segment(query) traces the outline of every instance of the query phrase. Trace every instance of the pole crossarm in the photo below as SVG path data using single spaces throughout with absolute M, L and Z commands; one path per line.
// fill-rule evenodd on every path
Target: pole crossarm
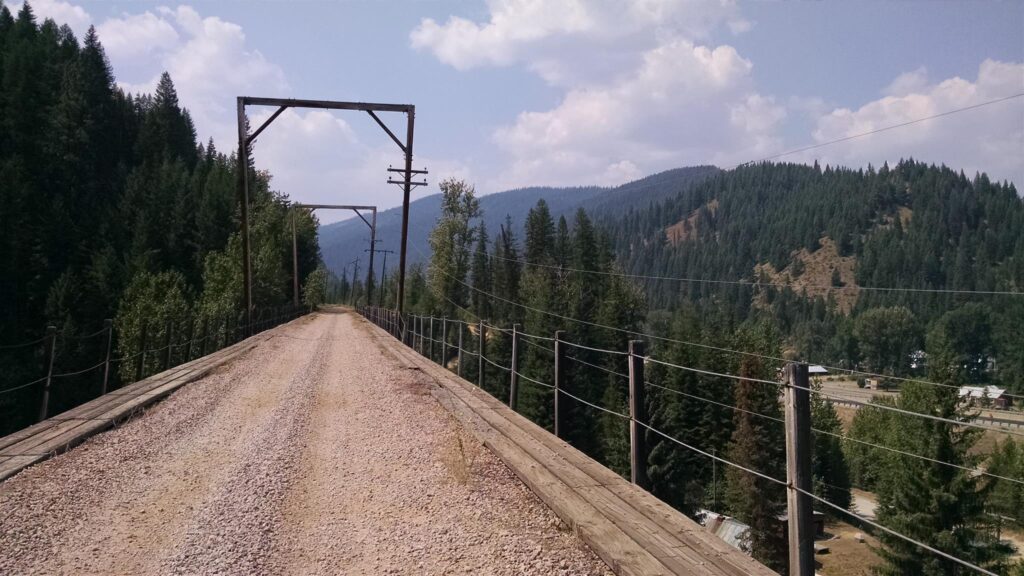
M 272 106 L 297 107 L 321 109 L 370 111 L 397 112 L 410 112 L 414 110 L 414 106 L 410 104 L 393 104 L 335 101 L 257 97 L 240 96 L 239 100 L 245 105 Z

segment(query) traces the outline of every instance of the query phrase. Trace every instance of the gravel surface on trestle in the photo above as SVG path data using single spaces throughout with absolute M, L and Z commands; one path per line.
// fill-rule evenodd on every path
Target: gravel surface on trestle
M 370 337 L 365 322 L 352 313 L 320 313 L 274 330 L 276 336 L 207 377 L 186 386 L 147 413 L 0 484 L 0 574 L 610 574 L 609 569 L 489 452 L 458 424 L 429 394 L 424 376 L 403 368 Z

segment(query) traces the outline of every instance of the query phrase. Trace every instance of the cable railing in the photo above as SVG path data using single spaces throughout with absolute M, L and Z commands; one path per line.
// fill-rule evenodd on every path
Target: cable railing
M 466 354 L 476 355 L 482 369 L 489 366 L 508 379 L 508 404 L 516 411 L 516 384 L 523 381 L 552 391 L 554 430 L 564 429 L 564 409 L 559 409 L 557 399 L 568 399 L 616 419 L 629 422 L 631 428 L 644 430 L 656 437 L 691 451 L 696 454 L 784 487 L 807 502 L 815 502 L 844 515 L 863 526 L 867 526 L 918 547 L 922 550 L 982 574 L 994 574 L 985 568 L 857 514 L 814 493 L 809 476 L 809 444 L 799 449 L 808 463 L 803 468 L 807 477 L 781 479 L 737 463 L 678 438 L 654 426 L 647 418 L 644 388 L 678 394 L 694 400 L 769 420 L 784 426 L 804 428 L 807 434 L 824 434 L 849 442 L 861 444 L 901 456 L 955 468 L 974 475 L 1024 485 L 1024 479 L 989 472 L 979 467 L 966 466 L 817 428 L 811 426 L 809 399 L 815 394 L 828 400 L 843 400 L 809 386 L 806 363 L 789 362 L 782 381 L 753 376 L 746 376 L 670 362 L 645 354 L 642 340 L 633 340 L 629 351 L 606 349 L 568 340 L 563 336 L 548 337 L 524 332 L 517 326 L 502 328 L 479 319 L 475 324 L 459 319 L 433 318 L 435 326 L 456 326 L 459 332 L 450 331 L 438 339 L 433 331 L 428 334 L 429 317 L 409 315 L 398 323 L 409 328 L 403 335 L 414 350 L 447 367 L 450 352 L 461 358 Z M 771 416 L 673 388 L 644 379 L 644 364 L 657 365 L 669 370 L 689 373 L 698 378 L 712 378 L 777 387 L 789 406 L 802 402 L 805 407 L 803 417 L 790 414 L 799 410 L 785 410 L 785 417 Z M 557 365 L 575 362 L 630 382 L 629 414 L 621 412 L 566 388 L 571 386 Z M 462 343 L 462 332 L 468 325 L 485 330 L 488 334 L 476 334 L 480 347 L 496 334 L 511 339 L 512 367 L 503 365 L 497 359 L 487 358 L 487 349 L 467 350 Z M 522 342 L 534 349 L 543 350 L 554 358 L 553 385 L 516 368 Z M 988 429 L 992 428 L 970 421 L 919 412 L 881 404 L 869 404 L 905 418 L 920 418 L 949 425 Z M 568 350 L 582 350 L 609 360 L 626 358 L 630 369 L 628 374 L 573 356 Z M 631 478 L 634 482 L 646 484 L 646 472 L 635 470 L 646 466 L 645 458 L 631 457 Z M 810 503 L 790 510 L 790 518 L 801 518 L 810 513 Z M 359 311 L 372 320 L 380 315 L 373 308 L 365 308 Z M 493 379 L 478 373 L 478 387 Z M 442 350 L 439 361 L 433 344 L 439 344 Z M 797 450 L 787 439 L 787 451 Z M 553 349 L 536 341 L 553 342 Z M 459 309 L 473 317 L 469 310 L 457 305 Z M 504 358 L 508 359 L 509 349 L 505 345 Z M 458 344 L 450 341 L 454 334 L 459 340 Z M 631 434 L 631 442 L 637 442 L 635 434 Z M 996 431 L 1024 435 L 1007 430 Z M 790 541 L 803 542 L 800 538 L 794 538 Z M 634 445 L 630 455 L 638 451 Z M 639 333 L 623 330 L 635 336 Z M 456 367 L 461 374 L 460 361 Z
M 248 326 L 231 321 L 231 315 L 215 319 L 211 328 L 211 316 L 203 316 L 201 335 L 197 329 L 200 324 L 199 317 L 165 322 L 162 344 L 150 343 L 148 336 L 149 323 L 143 322 L 137 333 L 120 343 L 118 347 L 136 351 L 119 356 L 113 356 L 116 329 L 111 320 L 106 320 L 101 330 L 79 336 L 62 334 L 53 326 L 48 327 L 43 337 L 32 341 L 2 346 L 0 350 L 44 346 L 45 376 L 0 390 L 0 396 L 41 386 L 38 422 L 44 419 L 50 414 L 50 400 L 51 383 L 61 379 L 70 379 L 96 371 L 102 371 L 99 395 L 107 394 L 112 380 L 119 380 L 126 384 L 191 361 L 231 345 L 271 327 L 296 318 L 310 311 L 308 307 L 285 306 L 274 310 L 271 315 L 257 320 Z M 93 365 L 56 372 L 52 368 L 63 352 L 59 344 L 66 340 L 83 341 L 105 337 L 99 344 L 102 360 Z M 187 325 L 187 337 L 182 336 L 186 331 L 178 329 L 183 323 Z M 131 371 L 124 368 L 126 364 L 132 365 Z

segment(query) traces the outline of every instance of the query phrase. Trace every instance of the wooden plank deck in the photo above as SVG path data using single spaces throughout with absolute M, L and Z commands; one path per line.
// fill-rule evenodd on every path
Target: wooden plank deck
M 128 385 L 0 439 L 0 481 L 6 480 L 25 468 L 68 450 L 93 435 L 111 427 L 142 409 L 162 399 L 186 384 L 202 378 L 219 366 L 254 348 L 272 336 L 274 330 L 268 330 L 215 352 Z
M 366 328 L 384 349 L 406 366 L 417 369 L 433 380 L 432 394 L 493 452 L 619 575 L 770 576 L 775 573 L 724 542 L 687 517 L 512 410 L 508 406 L 442 367 L 419 355 L 370 322 L 363 322 Z

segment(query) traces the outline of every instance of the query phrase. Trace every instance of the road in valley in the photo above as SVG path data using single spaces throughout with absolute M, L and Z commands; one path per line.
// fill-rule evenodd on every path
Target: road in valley
M 406 368 L 377 343 L 360 317 L 343 312 L 316 314 L 275 330 L 276 336 L 207 377 L 188 385 L 138 418 L 0 484 L 0 574 L 607 574 L 610 570 L 488 451 L 479 445 L 429 394 L 426 376 Z

